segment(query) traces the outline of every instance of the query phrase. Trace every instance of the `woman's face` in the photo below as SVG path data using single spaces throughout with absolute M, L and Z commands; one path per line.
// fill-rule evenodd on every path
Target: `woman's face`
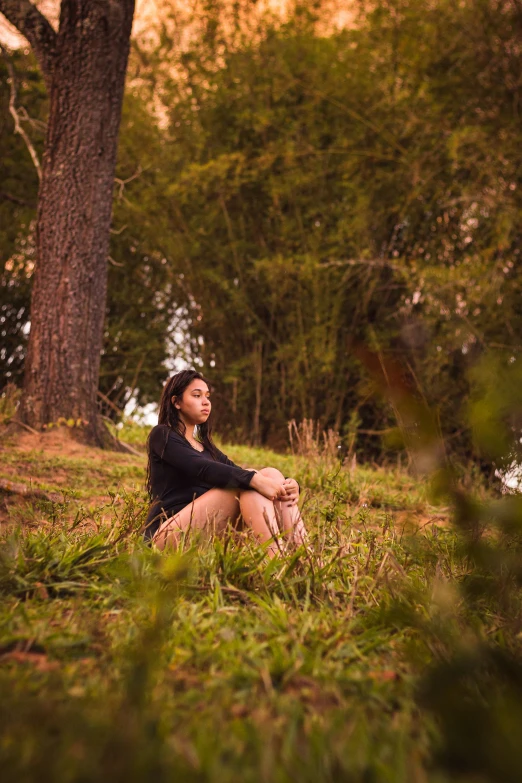
M 173 398 L 174 405 L 179 411 L 181 420 L 188 426 L 194 426 L 207 422 L 211 410 L 210 391 L 207 384 L 203 381 L 198 379 L 194 379 L 185 390 L 181 398 Z

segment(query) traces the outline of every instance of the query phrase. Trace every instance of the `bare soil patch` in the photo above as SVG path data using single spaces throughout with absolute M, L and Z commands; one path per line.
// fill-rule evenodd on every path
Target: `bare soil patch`
M 76 439 L 71 431 L 64 427 L 62 427 L 36 434 L 22 431 L 15 439 L 15 449 L 21 452 L 42 451 L 51 456 L 69 457 L 91 459 L 95 461 L 101 461 L 107 452 L 94 447 L 88 446 Z

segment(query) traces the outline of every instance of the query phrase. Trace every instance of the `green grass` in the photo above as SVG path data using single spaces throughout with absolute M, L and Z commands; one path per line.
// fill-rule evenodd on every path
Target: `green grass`
M 159 554 L 144 545 L 138 532 L 146 511 L 143 493 L 144 457 L 89 452 L 82 458 L 28 451 L 17 455 L 15 443 L 0 451 L 0 471 L 10 476 L 18 463 L 18 479 L 54 489 L 73 487 L 76 493 L 57 503 L 23 501 L 4 510 L 4 532 L 0 550 L 0 678 L 1 718 L 0 762 L 4 781 L 172 781 L 326 781 L 450 781 L 435 765 L 439 736 L 433 719 L 417 698 L 424 671 L 444 648 L 433 630 L 444 604 L 433 593 L 433 583 L 459 581 L 469 570 L 453 530 L 433 526 L 433 516 L 444 522 L 445 512 L 428 505 L 425 487 L 404 473 L 360 468 L 352 472 L 334 463 L 240 447 L 225 449 L 236 462 L 258 468 L 270 463 L 298 479 L 303 489 L 304 513 L 313 539 L 313 554 L 302 551 L 271 563 L 247 535 L 233 532 L 226 539 L 186 541 L 182 553 Z

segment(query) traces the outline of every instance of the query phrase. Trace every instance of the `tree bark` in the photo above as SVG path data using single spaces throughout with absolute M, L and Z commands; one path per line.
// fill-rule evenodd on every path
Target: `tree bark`
M 135 0 L 62 0 L 59 30 L 54 40 L 45 27 L 50 42 L 47 56 L 41 52 L 42 44 L 31 41 L 40 63 L 46 63 L 46 78 L 50 87 L 50 110 L 42 169 L 37 218 L 37 262 L 34 276 L 31 305 L 31 326 L 19 418 L 36 429 L 61 417 L 83 420 L 87 440 L 100 444 L 105 439 L 97 408 L 97 393 L 107 289 L 107 262 L 118 135 Z M 5 8 L 9 1 L 0 0 L 0 10 L 13 22 Z M 26 16 L 32 19 L 32 31 L 39 25 L 26 7 Z M 33 5 L 22 0 L 22 6 Z

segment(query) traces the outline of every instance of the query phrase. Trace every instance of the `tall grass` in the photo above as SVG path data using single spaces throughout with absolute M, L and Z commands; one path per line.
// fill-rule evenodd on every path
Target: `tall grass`
M 142 493 L 121 488 L 106 503 L 89 508 L 73 497 L 48 507 L 46 521 L 37 528 L 20 526 L 4 535 L 0 549 L 0 699 L 0 764 L 4 781 L 185 781 L 365 781 L 514 781 L 520 779 L 521 684 L 519 642 L 522 615 L 520 509 L 519 499 L 476 500 L 447 486 L 441 502 L 455 505 L 455 527 L 438 526 L 445 512 L 427 502 L 427 487 L 406 474 L 342 466 L 337 458 L 300 454 L 283 456 L 237 447 L 226 449 L 237 462 L 258 466 L 272 463 L 300 480 L 312 545 L 272 560 L 247 534 L 231 530 L 225 538 L 187 537 L 179 553 L 158 553 L 144 544 L 139 533 L 145 512 Z M 128 461 L 129 479 L 136 479 L 136 463 Z M 118 481 L 126 477 L 122 461 Z
M 93 517 L 79 511 L 71 527 L 71 509 L 55 508 L 49 526 L 12 532 L 3 542 L 0 558 L 0 581 L 2 626 L 0 688 L 2 703 L 0 759 L 6 780 L 172 779 L 175 774 L 184 780 L 330 780 L 397 779 L 419 766 L 419 733 L 406 664 L 398 652 L 405 634 L 383 621 L 393 591 L 400 593 L 410 556 L 389 516 L 375 509 L 349 507 L 345 474 L 316 465 L 316 483 L 322 487 L 321 502 L 308 516 L 314 546 L 271 561 L 248 535 L 231 532 L 225 539 L 186 540 L 183 552 L 163 556 L 145 546 L 138 533 L 141 522 L 136 495 L 127 495 L 124 504 L 109 504 Z

